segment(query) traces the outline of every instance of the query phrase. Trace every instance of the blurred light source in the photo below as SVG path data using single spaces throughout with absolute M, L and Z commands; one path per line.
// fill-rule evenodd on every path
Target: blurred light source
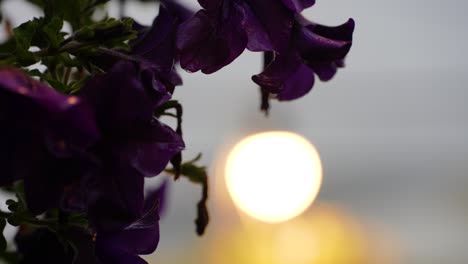
M 243 224 L 226 227 L 223 223 L 218 226 L 217 232 L 212 232 L 209 243 L 203 247 L 204 264 L 236 264 L 240 263 L 245 264 L 396 264 L 401 263 L 399 250 L 392 245 L 393 241 L 386 241 L 387 236 L 382 236 L 382 229 L 375 229 L 370 225 L 355 217 L 346 210 L 331 204 L 319 203 L 304 214 L 290 221 L 279 223 L 275 225 L 267 225 L 253 221 L 247 225 Z M 373 235 L 377 230 L 378 236 Z
M 250 216 L 266 222 L 281 222 L 292 218 L 303 212 L 314 200 L 319 192 L 322 176 L 322 168 L 320 159 L 317 151 L 307 140 L 296 134 L 289 132 L 266 132 L 249 136 L 238 143 L 229 154 L 225 170 L 226 182 L 229 192 L 236 205 L 243 211 Z

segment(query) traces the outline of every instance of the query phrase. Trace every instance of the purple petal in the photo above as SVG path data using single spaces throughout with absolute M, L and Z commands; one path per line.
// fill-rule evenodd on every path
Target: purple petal
M 298 17 L 298 22 L 302 25 L 297 35 L 297 46 L 302 58 L 310 65 L 338 60 L 342 60 L 350 50 L 352 43 L 352 35 L 354 28 L 354 21 L 350 20 L 341 26 L 335 27 L 327 27 L 309 22 L 302 17 Z
M 90 202 L 88 214 L 93 225 L 98 230 L 115 230 L 127 225 L 140 216 L 143 210 L 144 202 L 144 176 L 127 164 L 126 157 L 112 157 L 112 154 L 107 154 L 108 160 L 104 160 L 103 169 L 93 184 L 89 184 L 89 198 Z
M 335 27 L 331 27 L 313 23 L 309 22 L 307 26 L 308 30 L 315 32 L 317 34 L 330 39 L 337 40 L 350 41 L 352 40 L 353 32 L 355 27 L 355 23 L 353 19 L 349 19 L 348 21 L 341 25 Z
M 287 9 L 280 1 L 262 0 L 250 0 L 246 2 L 264 30 L 269 37 L 272 47 L 273 45 L 274 50 L 281 53 L 287 49 L 289 44 L 294 20 L 294 13 Z
M 241 54 L 247 45 L 247 36 L 240 26 L 242 22 L 242 11 L 237 7 L 230 6 L 222 15 L 220 22 L 218 18 L 221 15 L 216 12 L 213 15 L 204 10 L 199 11 L 191 18 L 184 23 L 180 25 L 176 43 L 180 54 L 180 63 L 183 68 L 190 72 L 195 72 L 201 70 L 203 73 L 208 74 L 215 72 L 230 63 Z
M 314 71 L 320 79 L 322 81 L 328 81 L 332 79 L 336 73 L 339 66 L 334 62 L 330 62 L 332 63 L 326 63 L 310 65 L 310 66 Z
M 146 129 L 142 130 L 140 136 L 128 142 L 122 151 L 126 153 L 130 157 L 132 166 L 145 176 L 154 176 L 160 173 L 167 165 L 174 155 L 178 153 L 184 149 L 184 143 L 181 137 L 169 127 L 155 120 L 152 125 L 152 126 Z
M 51 119 L 44 128 L 48 150 L 58 157 L 61 156 L 69 156 L 73 150 L 87 148 L 98 140 L 100 136 L 92 110 L 88 104 L 80 98 L 74 96 L 67 99 L 72 105 L 64 111 L 59 113 L 54 116 L 50 116 Z
M 160 217 L 163 216 L 166 210 L 167 206 L 167 191 L 169 183 L 169 181 L 168 180 L 164 180 L 157 188 L 150 189 L 146 196 L 145 194 L 145 205 L 144 210 L 145 212 L 150 211 L 155 205 L 157 208 L 158 214 Z
M 179 3 L 178 1 L 174 0 L 161 0 L 161 4 L 165 6 L 169 12 L 179 20 L 179 22 L 183 22 L 189 19 L 195 12 L 192 10 Z
M 251 51 L 266 51 L 273 50 L 273 46 L 267 33 L 264 28 L 260 23 L 248 5 L 244 2 L 240 4 L 241 8 L 240 9 L 243 13 L 243 17 L 242 26 L 246 33 L 248 37 L 248 41 L 247 48 Z
M 302 56 L 306 61 L 311 62 L 318 62 L 331 61 L 340 59 L 344 58 L 349 51 L 351 47 L 351 42 L 348 41 L 334 40 L 323 37 L 311 31 L 307 30 L 302 30 L 298 42 L 298 48 Z
M 352 37 L 355 24 L 353 20 L 349 19 L 346 23 L 336 27 L 330 27 L 312 23 L 301 16 L 297 16 L 297 22 L 301 25 L 301 29 L 298 35 L 298 49 L 300 52 L 302 57 L 309 67 L 311 67 L 322 81 L 329 81 L 336 73 L 338 68 L 344 67 L 344 58 L 350 50 L 352 43 Z
M 111 133 L 125 133 L 135 125 L 140 122 L 149 122 L 152 118 L 154 109 L 160 104 L 167 99 L 169 95 L 165 88 L 157 79 L 149 78 L 143 81 L 139 79 L 139 69 L 133 62 L 121 61 L 116 64 L 105 74 L 96 76 L 89 81 L 82 90 L 83 95 L 91 104 L 94 107 L 100 128 L 105 131 L 114 131 Z
M 292 74 L 294 74 L 300 66 L 302 64 L 297 54 L 295 54 L 294 50 L 290 50 L 288 54 L 280 55 L 276 54 L 273 60 L 266 68 L 261 74 L 256 75 L 252 77 L 253 81 L 259 85 L 264 88 L 270 93 L 276 94 L 280 92 L 283 88 L 284 84 Z
M 31 78 L 22 72 L 16 69 L 2 69 L 0 71 L 1 89 L 15 95 L 23 98 L 25 104 L 28 100 L 32 106 L 41 108 L 43 111 L 47 111 L 53 113 L 65 110 L 73 105 L 68 103 L 67 100 L 69 96 L 59 93 L 50 87 Z
M 283 101 L 293 100 L 301 97 L 308 93 L 312 88 L 314 84 L 314 73 L 312 69 L 302 63 L 297 70 L 286 80 L 285 79 L 284 85 L 282 89 L 278 94 L 278 100 Z
M 281 55 L 276 55 L 273 61 L 261 74 L 253 76 L 252 80 L 270 93 L 277 95 L 278 100 L 283 101 L 296 99 L 308 93 L 312 88 L 314 84 L 314 79 L 313 70 L 301 62 L 300 58 L 291 50 L 289 54 Z
M 219 8 L 225 1 L 226 0 L 198 0 L 199 3 L 204 9 L 211 10 Z
M 177 26 L 177 18 L 170 14 L 165 6 L 161 4 L 159 12 L 150 29 L 136 42 L 132 46 L 132 54 L 140 56 L 154 65 L 160 72 L 165 73 L 171 71 L 174 65 L 175 57 L 175 34 Z
M 135 255 L 144 254 L 149 254 L 155 251 L 159 242 L 159 216 L 157 210 L 157 201 L 153 201 L 153 206 L 149 207 L 140 218 L 123 229 L 116 232 L 99 233 L 97 243 L 103 245 L 107 248 L 111 248 L 120 251 Z
M 285 5 L 291 10 L 298 13 L 302 12 L 303 10 L 312 6 L 315 4 L 315 0 L 282 0 L 283 4 Z
M 166 181 L 157 188 L 150 191 L 146 197 L 144 209 L 142 214 L 137 220 L 117 231 L 105 232 L 98 232 L 96 242 L 96 253 L 98 257 L 106 263 L 145 263 L 136 255 L 145 254 L 150 254 L 155 251 L 159 242 L 159 217 L 158 210 L 161 210 L 166 190 Z M 119 255 L 119 259 L 114 258 Z
M 147 262 L 138 256 L 133 254 L 130 254 L 116 250 L 112 248 L 106 248 L 105 246 L 99 245 L 103 243 L 97 243 L 96 248 L 96 256 L 100 261 L 100 263 L 105 264 L 148 264 Z
M 85 101 L 78 97 L 61 94 L 50 87 L 33 79 L 16 69 L 0 69 L 0 128 L 4 134 L 1 141 L 0 162 L 5 174 L 0 177 L 0 183 L 4 184 L 15 180 L 24 179 L 26 197 L 29 209 L 36 215 L 52 207 L 59 207 L 65 198 L 65 190 L 86 175 L 90 168 L 87 164 L 92 163 L 90 157 L 80 154 L 85 152 L 87 148 L 98 140 L 99 134 L 92 111 Z

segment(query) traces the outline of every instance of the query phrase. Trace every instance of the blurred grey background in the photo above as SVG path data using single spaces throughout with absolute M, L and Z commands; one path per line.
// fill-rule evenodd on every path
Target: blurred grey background
M 253 132 L 276 129 L 293 131 L 303 135 L 315 144 L 321 154 L 324 170 L 324 182 L 318 200 L 334 203 L 347 209 L 363 222 L 383 227 L 394 235 L 402 251 L 403 263 L 468 263 L 468 139 L 467 102 L 468 62 L 467 58 L 468 30 L 467 2 L 459 0 L 397 0 L 387 1 L 365 0 L 317 0 L 317 4 L 304 13 L 308 18 L 325 25 L 338 25 L 353 16 L 357 23 L 353 46 L 347 60 L 347 68 L 340 70 L 332 82 L 324 83 L 317 82 L 312 92 L 304 98 L 288 103 L 273 102 L 270 116 L 266 119 L 259 111 L 259 92 L 249 77 L 261 70 L 261 54 L 246 52 L 231 65 L 212 75 L 182 73 L 185 85 L 178 88 L 175 95 L 184 105 L 184 130 L 187 149 L 184 154 L 187 159 L 203 152 L 203 163 L 213 168 L 219 154 L 225 145 Z M 196 238 L 193 222 L 200 191 L 198 187 L 181 180 L 171 185 L 169 212 L 161 221 L 161 243 L 155 255 L 167 263 L 183 249 L 188 249 L 195 244 L 202 244 L 212 235 L 209 228 L 206 237 Z M 33 8 L 28 7 L 20 0 L 3 1 L 2 11 L 16 25 L 39 13 Z M 126 14 L 145 24 L 150 24 L 158 10 L 156 4 L 139 4 L 130 2 Z M 213 212 L 212 224 L 216 226 L 226 220 L 221 213 L 216 213 L 216 200 L 210 202 Z M 212 169 L 211 178 L 214 183 L 222 176 Z M 116 5 L 111 3 L 111 14 L 117 14 Z M 186 1 L 193 7 L 197 6 L 195 0 Z M 199 263 L 195 254 L 190 263 Z

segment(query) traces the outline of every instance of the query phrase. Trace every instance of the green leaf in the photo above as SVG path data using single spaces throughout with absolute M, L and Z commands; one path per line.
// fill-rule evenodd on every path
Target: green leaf
M 16 41 L 13 37 L 5 42 L 0 44 L 0 54 L 10 55 L 15 51 L 16 47 Z
M 8 205 L 8 210 L 12 212 L 16 212 L 17 211 L 19 207 L 18 202 L 15 201 L 11 199 L 8 199 L 6 202 L 7 207 Z
M 14 184 L 14 188 L 16 193 L 16 197 L 18 198 L 19 209 L 23 211 L 27 211 L 26 198 L 25 199 L 24 187 L 24 183 L 23 181 L 19 181 Z
M 70 87 L 69 92 L 71 94 L 73 94 L 79 91 L 84 85 L 84 84 L 92 77 L 86 76 L 81 79 L 77 81 L 72 82 L 69 86 Z
M 11 252 L 10 251 L 6 252 L 0 253 L 0 259 L 4 260 L 3 264 L 4 263 L 12 264 L 16 264 L 20 263 L 18 253 L 16 252 Z
M 159 116 L 165 113 L 165 111 L 170 109 L 175 108 L 179 105 L 179 102 L 176 100 L 169 100 L 161 105 L 156 109 L 155 114 L 157 116 Z
M 128 48 L 128 45 L 124 42 L 135 38 L 137 33 L 137 32 L 132 29 L 133 19 L 127 19 L 119 20 L 112 18 L 107 19 L 107 20 L 88 25 L 81 28 L 75 32 L 74 36 L 74 40 L 81 42 L 87 42 L 99 44 L 107 47 L 116 48 Z
M 56 16 L 51 19 L 51 21 L 43 26 L 42 30 L 48 42 L 49 46 L 49 48 L 56 49 L 60 46 L 60 44 L 64 39 L 64 33 L 60 33 L 63 26 L 63 20 Z
M 70 226 L 76 226 L 80 227 L 87 228 L 89 224 L 88 220 L 85 215 L 77 213 L 71 213 L 68 220 Z
M 195 183 L 202 183 L 207 180 L 206 179 L 206 168 L 204 167 L 200 167 L 193 164 L 182 164 L 181 167 L 181 174 L 185 176 L 191 181 Z
M 16 43 L 16 47 L 15 54 L 16 54 L 18 63 L 22 66 L 28 66 L 33 64 L 38 61 L 32 52 L 29 51 L 33 38 L 37 31 L 40 25 L 40 21 L 37 19 L 32 20 L 22 24 L 13 30 Z
M 45 79 L 49 84 L 51 86 L 56 90 L 60 92 L 65 93 L 69 90 L 68 89 L 67 85 L 58 80 L 56 80 L 52 78 L 45 78 Z
M 64 39 L 65 33 L 61 31 L 63 24 L 63 20 L 59 17 L 54 17 L 50 19 L 40 18 L 36 18 L 30 22 L 35 25 L 35 31 L 31 37 L 30 46 L 34 46 L 38 47 L 42 49 L 48 49 L 48 52 L 56 50 L 60 45 Z
M 37 69 L 32 69 L 34 70 L 29 70 L 28 73 L 28 75 L 36 77 L 41 77 L 43 74 Z
M 201 159 L 202 155 L 200 152 L 195 158 L 191 160 L 180 165 L 180 174 L 184 176 L 192 182 L 195 183 L 202 183 L 206 181 L 206 175 L 207 175 L 205 166 L 198 166 L 194 164 L 199 161 Z M 174 168 L 170 169 L 165 170 L 172 174 L 176 174 L 176 170 Z
M 63 0 L 27 0 L 36 5 L 45 11 L 45 16 L 47 20 L 55 16 L 61 17 L 70 23 L 73 29 L 77 29 L 84 25 L 92 22 L 91 17 L 96 7 L 105 3 L 110 0 L 69 0 L 71 1 Z

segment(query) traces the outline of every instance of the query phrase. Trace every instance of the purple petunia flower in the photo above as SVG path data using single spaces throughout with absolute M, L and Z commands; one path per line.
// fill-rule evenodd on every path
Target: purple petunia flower
M 222 7 L 213 11 L 209 9 L 199 11 L 191 18 L 180 26 L 177 36 L 177 40 L 176 44 L 180 54 L 180 63 L 183 68 L 190 72 L 195 72 L 200 70 L 205 73 L 212 73 L 220 69 L 230 63 L 242 53 L 246 47 L 248 42 L 247 35 L 240 26 L 242 22 L 242 10 L 239 4 L 235 1 L 231 2 L 223 1 Z
M 253 81 L 259 85 L 269 93 L 276 95 L 278 100 L 292 100 L 300 97 L 308 93 L 312 88 L 314 84 L 314 73 L 323 81 L 329 81 L 335 74 L 337 69 L 344 66 L 344 59 L 351 47 L 352 43 L 352 36 L 354 28 L 354 21 L 351 19 L 342 25 L 335 27 L 328 27 L 310 22 L 298 15 L 290 44 L 287 52 L 281 53 L 275 53 L 272 61 L 267 66 L 263 72 L 252 77 Z
M 18 250 L 19 263 L 24 264 L 40 263 L 59 264 L 67 263 L 86 264 L 144 264 L 148 263 L 137 255 L 151 254 L 155 250 L 159 242 L 159 219 L 164 201 L 167 182 L 165 181 L 157 188 L 151 189 L 146 196 L 144 209 L 142 213 L 138 218 L 126 223 L 122 228 L 105 232 L 99 230 L 93 231 L 76 227 L 70 227 L 63 230 L 58 234 L 46 228 L 38 228 L 26 226 L 21 226 L 18 231 L 15 237 L 16 246 Z
M 314 5 L 315 4 L 315 0 L 282 0 L 283 4 L 293 11 L 294 11 L 298 13 L 302 12 L 305 9 Z
M 139 37 L 135 40 L 131 42 L 131 55 L 142 63 L 147 64 L 149 68 L 153 69 L 161 81 L 172 94 L 175 86 L 181 85 L 182 81 L 175 69 L 175 65 L 178 60 L 178 56 L 175 44 L 176 33 L 180 23 L 189 17 L 192 12 L 173 1 L 165 1 L 161 4 L 158 16 L 155 19 L 151 27 L 144 27 L 134 22 Z
M 158 15 L 153 22 L 150 28 L 139 24 L 135 20 L 133 23 L 133 28 L 137 33 L 137 37 L 129 42 L 130 52 L 121 51 L 122 53 L 107 50 L 107 52 L 101 51 L 101 54 L 93 56 L 89 58 L 94 63 L 106 71 L 108 71 L 113 65 L 122 60 L 134 61 L 142 65 L 149 70 L 153 71 L 159 82 L 163 84 L 170 93 L 173 93 L 175 86 L 182 85 L 182 80 L 176 70 L 175 66 L 178 61 L 178 54 L 175 45 L 175 39 L 177 30 L 180 23 L 190 17 L 192 12 L 179 4 L 171 0 L 165 0 L 161 3 Z
M 109 232 L 101 232 L 98 230 L 96 237 L 96 257 L 104 264 L 146 264 L 146 262 L 137 255 L 145 255 L 154 252 L 159 242 L 159 216 L 161 212 L 163 202 L 165 195 L 166 181 L 157 188 L 151 190 L 145 198 L 144 209 L 140 217 L 134 221 L 125 226 L 120 229 Z
M 294 18 L 294 13 L 285 6 L 281 1 L 263 0 L 199 0 L 203 8 L 192 17 L 181 25 L 177 35 L 177 47 L 180 53 L 181 67 L 190 72 L 201 71 L 208 74 L 216 71 L 229 64 L 235 59 L 247 48 L 253 51 L 264 51 L 271 50 L 282 51 L 286 49 L 290 36 Z
M 2 135 L 0 142 L 0 161 L 2 169 L 0 176 L 0 185 L 8 184 L 24 178 L 25 193 L 29 210 L 35 214 L 42 213 L 47 209 L 69 203 L 75 194 L 74 187 L 94 166 L 92 159 L 85 153 L 86 149 L 100 137 L 89 105 L 78 97 L 61 94 L 48 86 L 29 77 L 19 70 L 10 68 L 2 68 L 0 72 L 0 128 Z
M 82 96 L 88 100 L 94 108 L 97 122 L 102 134 L 102 140 L 97 143 L 93 151 L 101 162 L 101 167 L 97 177 L 93 178 L 89 185 L 89 216 L 92 223 L 98 230 L 114 230 L 122 227 L 122 223 L 126 223 L 141 215 L 144 205 L 143 193 L 144 177 L 157 175 L 163 170 L 174 155 L 178 153 L 185 147 L 181 137 L 169 127 L 161 123 L 153 117 L 154 110 L 171 97 L 165 86 L 156 77 L 152 70 L 134 62 L 122 61 L 117 63 L 105 74 L 96 76 L 89 81 L 82 90 Z

